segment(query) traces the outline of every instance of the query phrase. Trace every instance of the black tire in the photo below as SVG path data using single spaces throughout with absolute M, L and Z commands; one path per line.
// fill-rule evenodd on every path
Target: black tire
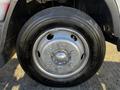
M 41 83 L 49 86 L 62 87 L 67 87 L 77 85 L 87 80 L 95 74 L 98 70 L 102 64 L 104 59 L 105 51 L 105 41 L 104 37 L 100 28 L 94 20 L 90 17 L 81 11 L 79 10 L 67 7 L 62 7 L 54 7 L 46 9 L 40 12 L 35 15 L 29 20 L 26 23 L 23 27 L 19 35 L 17 42 L 17 53 L 18 59 L 22 67 L 28 75 L 34 79 L 35 80 Z M 32 48 L 36 39 L 41 33 L 50 28 L 56 27 L 57 25 L 61 26 L 70 27 L 77 29 L 79 33 L 80 33 L 84 36 L 88 43 L 90 50 L 90 55 L 89 60 L 86 66 L 81 73 L 81 75 L 77 79 L 67 82 L 59 82 L 50 80 L 42 76 L 34 67 L 32 61 Z

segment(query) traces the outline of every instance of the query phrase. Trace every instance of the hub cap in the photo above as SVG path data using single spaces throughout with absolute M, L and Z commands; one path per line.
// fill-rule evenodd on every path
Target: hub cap
M 72 29 L 64 28 L 55 28 L 50 30 L 49 30 L 45 32 L 41 35 L 38 38 L 35 42 L 34 46 L 33 47 L 33 60 L 35 68 L 37 69 L 39 73 L 43 75 L 45 77 L 52 80 L 59 81 L 65 81 L 72 80 L 76 78 L 80 75 L 80 73 L 86 65 L 88 61 L 89 55 L 89 48 L 87 42 L 81 34 Z

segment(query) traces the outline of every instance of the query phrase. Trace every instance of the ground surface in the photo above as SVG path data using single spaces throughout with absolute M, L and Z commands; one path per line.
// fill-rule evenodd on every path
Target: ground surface
M 15 58 L 8 62 L 8 64 L 2 68 L 0 70 L 0 90 L 120 90 L 120 53 L 118 53 L 115 46 L 111 44 L 107 43 L 107 50 L 106 54 L 105 61 L 98 73 L 96 75 L 86 82 L 78 86 L 71 88 L 61 88 L 63 89 L 57 88 L 52 88 L 41 85 L 36 82 L 28 77 L 21 68 L 16 58 Z

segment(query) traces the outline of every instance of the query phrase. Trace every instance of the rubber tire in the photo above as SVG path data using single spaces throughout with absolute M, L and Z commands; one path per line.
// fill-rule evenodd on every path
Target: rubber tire
M 39 12 L 35 15 L 29 19 L 23 27 L 18 37 L 17 42 L 17 53 L 18 59 L 21 65 L 24 70 L 30 77 L 39 82 L 45 85 L 55 87 L 69 87 L 77 85 L 82 83 L 87 80 L 95 74 L 98 70 L 102 64 L 104 59 L 106 47 L 105 44 L 105 40 L 102 32 L 100 28 L 94 20 L 83 12 L 79 10 L 73 8 L 60 6 L 61 7 L 55 7 L 49 8 Z M 64 24 L 68 25 L 70 28 L 74 28 L 78 29 L 78 32 L 82 34 L 88 42 L 90 50 L 90 55 L 89 60 L 85 68 L 81 72 L 81 76 L 78 78 L 72 81 L 66 82 L 61 82 L 53 81 L 43 77 L 33 66 L 32 49 L 33 46 L 35 41 L 41 33 L 45 32 L 47 29 L 55 27 L 54 25 L 56 23 L 61 26 L 64 26 Z M 51 24 L 52 22 L 53 24 Z M 81 28 L 83 29 L 80 29 Z

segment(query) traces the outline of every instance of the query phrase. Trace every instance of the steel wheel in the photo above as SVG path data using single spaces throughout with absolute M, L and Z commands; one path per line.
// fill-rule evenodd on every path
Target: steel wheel
M 89 55 L 89 48 L 87 42 L 81 34 L 72 29 L 64 28 L 56 28 L 49 30 L 38 37 L 38 38 L 35 42 L 34 46 L 33 47 L 33 57 L 34 65 L 41 74 L 45 77 L 49 79 L 60 81 L 72 80 L 78 77 L 80 72 L 84 68 L 88 61 Z

